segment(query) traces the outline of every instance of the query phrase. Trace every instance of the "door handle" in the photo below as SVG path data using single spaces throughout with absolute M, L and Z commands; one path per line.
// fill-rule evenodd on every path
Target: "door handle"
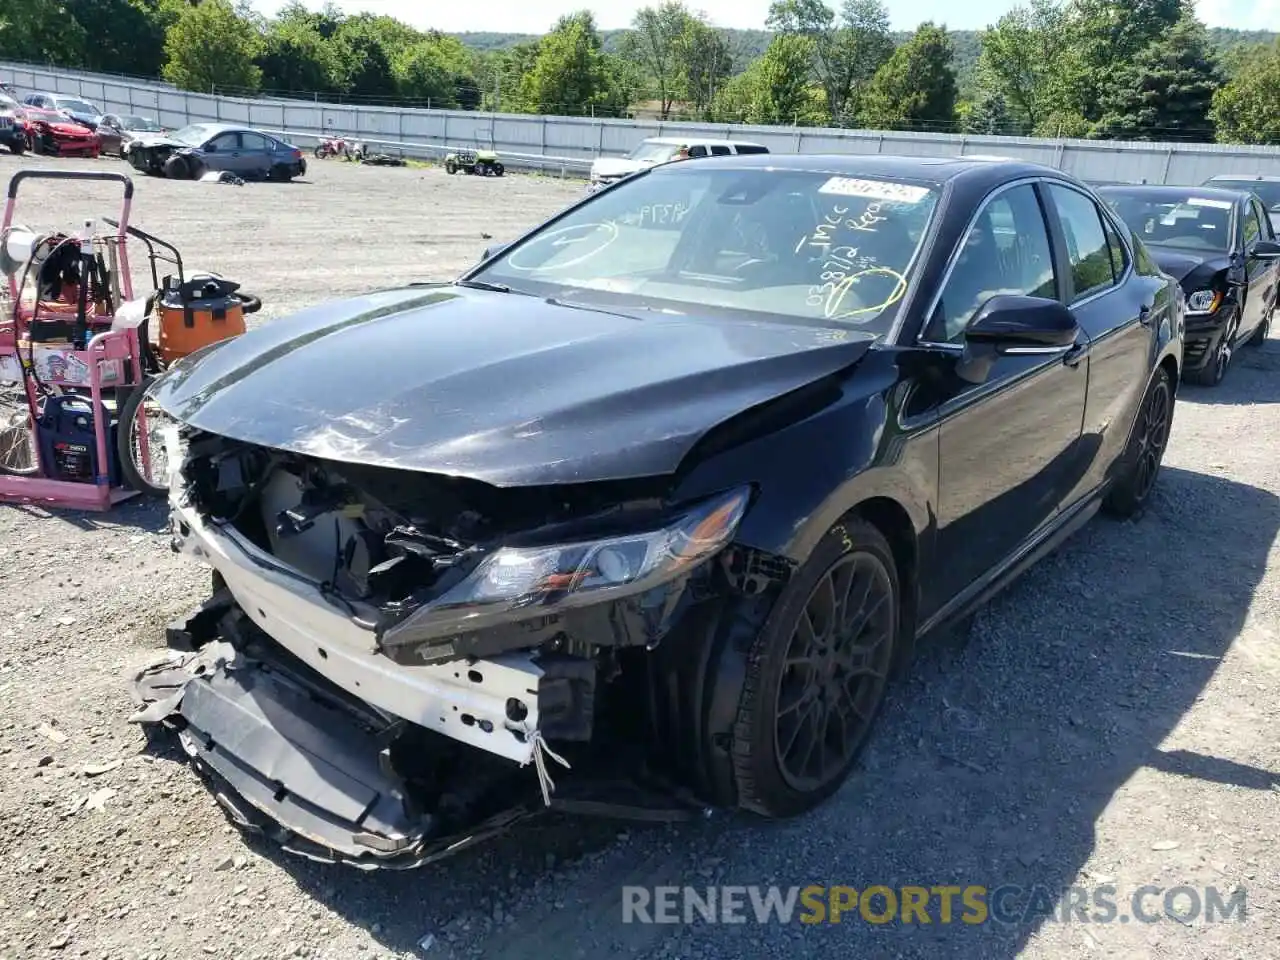
M 1076 368 L 1080 364 L 1087 355 L 1089 348 L 1088 343 L 1076 343 L 1067 350 L 1063 357 L 1063 362 L 1067 367 Z
M 1145 326 L 1150 326 L 1152 322 L 1153 316 L 1152 306 L 1148 304 L 1144 304 L 1139 308 L 1138 319 L 1141 324 Z

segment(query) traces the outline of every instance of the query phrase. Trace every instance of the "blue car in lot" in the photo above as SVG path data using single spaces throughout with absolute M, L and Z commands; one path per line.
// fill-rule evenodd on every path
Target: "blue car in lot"
M 287 181 L 306 173 L 306 161 L 300 149 L 266 133 L 244 126 L 214 123 L 196 123 L 171 133 L 139 136 L 128 144 L 127 158 L 133 167 L 143 173 L 162 175 L 175 179 L 197 179 L 210 172 L 228 172 L 245 179 Z

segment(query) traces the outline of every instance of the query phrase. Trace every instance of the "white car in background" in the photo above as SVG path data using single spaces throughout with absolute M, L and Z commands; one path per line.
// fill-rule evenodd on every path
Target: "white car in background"
M 587 192 L 592 193 L 640 170 L 679 159 L 693 159 L 702 157 L 756 154 L 766 154 L 770 151 L 763 145 L 747 141 L 688 138 L 655 137 L 644 140 L 627 157 L 600 157 L 593 161 L 590 170 L 590 179 Z

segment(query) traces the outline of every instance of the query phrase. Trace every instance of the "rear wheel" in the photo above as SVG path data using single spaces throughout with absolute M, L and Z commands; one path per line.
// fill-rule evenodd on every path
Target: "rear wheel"
M 899 579 L 890 546 L 878 529 L 856 517 L 836 526 L 825 536 L 801 570 L 784 589 L 751 650 L 734 733 L 733 758 L 740 806 L 769 817 L 790 817 L 810 810 L 835 793 L 847 778 L 867 740 L 884 699 L 899 629 Z
M 452 161 L 446 161 L 445 166 L 445 172 L 450 175 L 453 175 L 457 173 L 458 169 L 457 165 Z
M 499 163 L 494 163 L 493 167 L 493 171 L 495 176 L 502 177 L 505 171 L 503 164 Z
M 30 410 L 25 393 L 19 384 L 10 383 L 0 386 L 0 473 L 29 476 L 39 473 L 39 464 L 35 446 L 35 439 Z
M 160 497 L 166 496 L 169 488 L 169 466 L 164 439 L 164 430 L 177 423 L 146 395 L 154 378 L 148 375 L 131 393 L 121 409 L 116 441 L 123 477 L 130 487 L 146 495 Z
M 1171 429 L 1174 407 L 1173 379 L 1164 367 L 1159 367 L 1150 384 L 1131 434 L 1129 444 L 1120 463 L 1115 483 L 1103 501 L 1102 508 L 1107 513 L 1121 519 L 1130 517 L 1140 512 L 1149 499 L 1157 478 Z

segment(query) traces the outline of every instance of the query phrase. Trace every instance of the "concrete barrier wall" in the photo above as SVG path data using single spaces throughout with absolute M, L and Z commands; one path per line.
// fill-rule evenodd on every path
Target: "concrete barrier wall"
M 437 157 L 445 148 L 480 147 L 498 150 L 508 164 L 581 175 L 594 156 L 624 154 L 649 136 L 705 136 L 756 141 L 776 152 L 908 155 L 998 154 L 1052 165 L 1084 179 L 1194 184 L 1216 174 L 1280 175 L 1279 148 L 1171 143 L 1034 139 L 815 128 L 767 127 L 506 114 L 319 103 L 302 100 L 249 99 L 185 92 L 161 83 L 0 62 L 0 78 L 20 91 L 55 91 L 90 99 L 106 112 L 145 114 L 172 128 L 201 120 L 246 123 L 279 134 L 301 146 L 311 146 L 326 132 L 367 140 L 378 149 L 413 157 Z

